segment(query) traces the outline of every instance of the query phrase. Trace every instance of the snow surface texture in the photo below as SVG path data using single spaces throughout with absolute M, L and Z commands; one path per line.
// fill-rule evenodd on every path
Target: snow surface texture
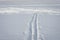
M 60 40 L 60 13 L 59 15 L 60 12 L 58 10 L 44 9 L 33 9 L 19 8 L 9 7 L 7 8 L 0 8 L 0 40 Z
M 8 14 L 16 14 L 14 13 L 18 14 L 19 13 L 20 15 L 20 12 L 30 12 L 30 13 L 27 14 L 31 14 L 31 11 L 33 13 L 39 12 L 39 14 L 46 13 L 51 14 L 55 13 L 53 14 L 58 13 L 60 13 L 60 10 L 54 9 L 56 10 L 52 9 L 45 9 L 41 8 L 37 9 L 29 8 L 25 8 L 13 7 L 6 7 L 4 8 L 0 8 L 0 13 L 3 14 L 7 13 Z M 23 14 L 25 13 L 21 13 Z

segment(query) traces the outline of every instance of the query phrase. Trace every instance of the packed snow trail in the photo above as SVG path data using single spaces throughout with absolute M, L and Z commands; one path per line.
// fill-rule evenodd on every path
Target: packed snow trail
M 43 40 L 43 38 L 39 35 L 41 35 L 39 26 L 38 25 L 38 14 L 34 13 L 31 21 L 30 22 L 29 27 L 30 25 L 29 30 L 29 35 L 28 40 Z

